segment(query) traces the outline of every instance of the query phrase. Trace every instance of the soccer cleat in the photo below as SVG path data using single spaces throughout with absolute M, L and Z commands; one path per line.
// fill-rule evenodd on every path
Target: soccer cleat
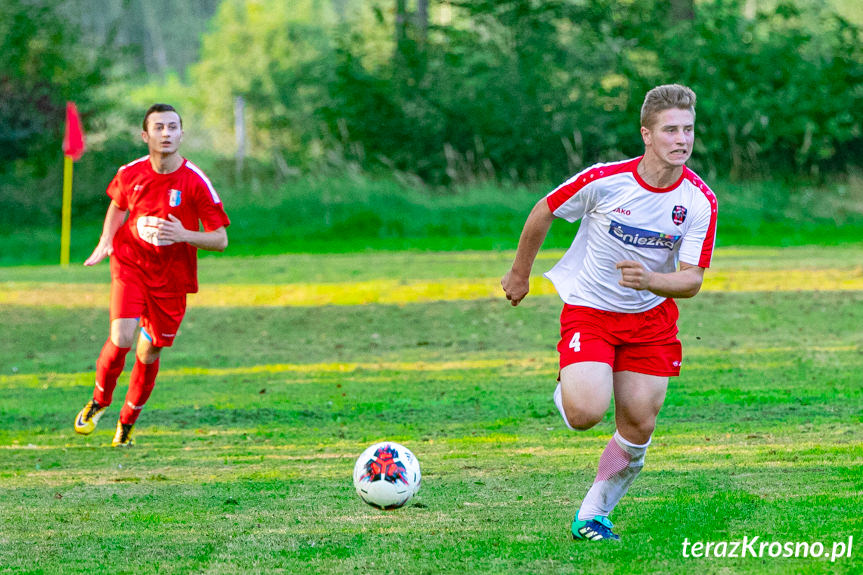
M 592 519 L 581 522 L 578 518 L 578 512 L 576 512 L 571 528 L 572 535 L 574 539 L 593 541 L 609 540 L 616 541 L 620 539 L 618 535 L 612 532 L 613 524 L 607 517 L 597 515 Z
M 75 421 L 74 426 L 75 431 L 80 434 L 87 435 L 93 432 L 97 425 L 99 420 L 108 406 L 102 406 L 94 400 L 90 400 L 78 414 Z
M 133 441 L 131 437 L 134 424 L 124 424 L 118 420 L 116 432 L 112 442 L 112 447 L 130 447 L 133 445 Z

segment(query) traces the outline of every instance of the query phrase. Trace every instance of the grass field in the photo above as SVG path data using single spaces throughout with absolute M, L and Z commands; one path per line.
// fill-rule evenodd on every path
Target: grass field
M 507 269 L 511 252 L 385 253 L 208 258 L 201 263 L 202 293 L 194 297 L 175 349 L 165 351 L 158 385 L 136 428 L 137 446 L 127 451 L 108 447 L 129 374 L 123 376 L 111 410 L 91 437 L 74 436 L 71 420 L 91 394 L 95 359 L 107 332 L 107 268 L 5 267 L 0 278 L 0 573 L 575 573 L 860 573 L 863 541 L 863 249 L 849 247 L 721 249 L 700 296 L 680 302 L 685 361 L 683 375 L 672 382 L 644 471 L 613 515 L 623 544 L 595 545 L 572 542 L 567 531 L 573 513 L 593 479 L 599 454 L 613 430 L 611 415 L 590 432 L 567 432 L 549 399 L 554 386 L 559 302 L 540 278 L 523 305 L 513 309 L 496 292 L 496 279 Z M 418 454 L 424 485 L 406 509 L 375 511 L 356 498 L 350 481 L 354 460 L 367 445 L 382 439 L 399 440 Z M 827 551 L 854 536 L 851 558 L 776 557 L 684 558 L 683 542 L 734 542 L 758 536 L 760 542 L 822 543 Z M 545 270 L 561 254 L 546 251 L 536 269 Z

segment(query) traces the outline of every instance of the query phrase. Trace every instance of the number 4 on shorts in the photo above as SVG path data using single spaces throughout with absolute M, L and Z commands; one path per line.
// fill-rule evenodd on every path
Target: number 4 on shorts
M 580 352 L 580 332 L 575 332 L 568 346 L 573 349 L 574 352 Z

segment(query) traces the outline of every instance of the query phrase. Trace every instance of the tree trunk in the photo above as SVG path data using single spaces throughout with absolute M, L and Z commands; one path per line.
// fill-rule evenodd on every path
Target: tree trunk
M 346 21 L 346 15 L 348 0 L 331 0 L 332 7 L 340 23 Z
M 164 74 L 168 67 L 168 60 L 161 28 L 162 26 L 161 18 L 157 13 L 157 9 L 152 2 L 144 1 L 140 5 L 144 15 L 145 26 L 150 42 L 150 52 L 149 57 L 146 62 L 147 69 L 151 72 L 155 72 L 160 75 Z
M 694 20 L 695 15 L 694 8 L 694 0 L 671 0 L 670 7 L 671 16 L 675 22 L 683 20 L 690 21 Z
M 234 100 L 234 117 L 236 150 L 235 155 L 235 173 L 238 183 L 242 179 L 246 149 L 245 102 L 243 96 L 236 96 Z
M 406 28 L 407 24 L 407 15 L 406 0 L 396 0 L 395 30 L 396 48 L 396 53 L 401 53 L 407 36 L 407 32 Z
M 420 46 L 424 47 L 426 39 L 429 21 L 429 15 L 428 11 L 429 7 L 429 0 L 418 0 L 417 5 L 416 19 L 417 23 L 417 32 L 418 36 L 417 40 Z

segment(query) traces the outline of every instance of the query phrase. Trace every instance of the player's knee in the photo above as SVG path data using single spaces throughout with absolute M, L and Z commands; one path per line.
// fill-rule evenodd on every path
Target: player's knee
M 152 364 L 159 359 L 159 354 L 145 354 L 137 353 L 136 356 L 137 360 L 146 365 Z
M 609 406 L 610 398 L 610 393 L 596 392 L 587 393 L 579 391 L 578 387 L 574 388 L 563 386 L 560 390 L 558 402 L 559 411 L 571 429 L 580 430 L 586 430 L 592 428 L 603 419 Z
M 118 331 L 111 333 L 111 340 L 114 345 L 120 348 L 129 348 L 133 346 L 134 342 L 134 331 L 128 334 L 118 330 Z
M 137 358 L 140 362 L 148 365 L 153 363 L 159 359 L 162 348 L 148 344 L 139 344 L 136 354 Z
M 110 329 L 110 338 L 113 344 L 121 348 L 131 348 L 134 344 L 137 325 L 137 320 L 124 318 L 122 319 L 116 319 L 111 322 Z
M 565 416 L 570 427 L 579 430 L 587 430 L 593 427 L 603 419 L 604 415 L 604 411 L 593 409 L 588 406 L 580 406 L 566 405 L 564 408 Z
M 618 422 L 618 432 L 627 440 L 636 444 L 642 444 L 649 441 L 655 429 L 655 418 L 647 418 L 643 420 L 633 421 L 628 421 L 624 423 Z

